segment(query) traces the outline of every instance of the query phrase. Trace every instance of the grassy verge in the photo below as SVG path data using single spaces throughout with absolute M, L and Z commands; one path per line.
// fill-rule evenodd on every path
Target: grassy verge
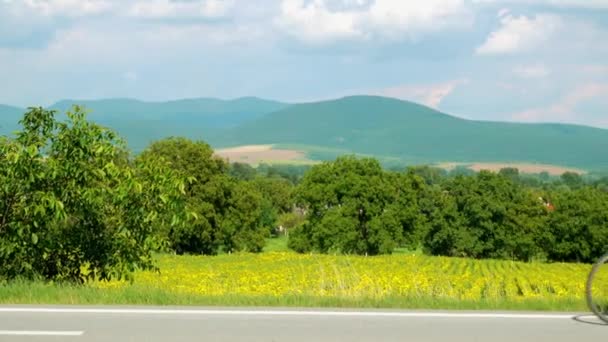
M 0 304 L 48 304 L 71 305 L 152 305 L 165 306 L 174 305 L 187 306 L 270 307 L 346 308 L 389 309 L 439 309 L 462 310 L 504 310 L 547 311 L 588 311 L 585 302 L 579 298 L 566 298 L 558 300 L 542 299 L 534 299 L 522 301 L 504 300 L 460 300 L 445 298 L 412 298 L 404 297 L 366 298 L 322 297 L 290 295 L 279 297 L 272 296 L 230 295 L 213 296 L 173 293 L 166 291 L 137 285 L 116 289 L 102 289 L 85 286 L 81 287 L 61 285 L 51 285 L 40 283 L 12 283 L 0 289 Z

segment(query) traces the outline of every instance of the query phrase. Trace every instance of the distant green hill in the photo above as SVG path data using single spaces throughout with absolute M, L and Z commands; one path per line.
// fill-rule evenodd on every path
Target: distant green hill
M 454 117 L 414 103 L 376 96 L 355 96 L 328 101 L 294 105 L 232 129 L 215 143 L 222 145 L 271 144 L 303 145 L 313 151 L 313 158 L 333 158 L 336 152 L 350 152 L 395 158 L 415 163 L 450 161 L 461 162 L 533 162 L 585 168 L 608 168 L 608 130 L 582 126 L 559 124 L 533 124 L 471 121 Z M 324 152 L 314 146 L 322 146 L 328 152 Z
M 90 111 L 88 118 L 93 121 L 112 128 L 121 134 L 127 141 L 131 149 L 137 152 L 142 150 L 153 140 L 173 135 L 208 140 L 211 135 L 221 135 L 221 131 L 261 117 L 268 113 L 285 108 L 287 104 L 250 97 L 246 97 L 233 100 L 225 100 L 206 98 L 190 99 L 162 102 L 147 102 L 130 99 L 74 100 L 64 100 L 50 106 L 49 109 L 55 109 L 62 113 L 71 108 L 74 103 L 85 107 Z M 2 126 L 17 128 L 15 117 L 20 117 L 25 110 L 19 109 L 17 115 L 14 107 L 0 107 L 0 134 L 8 132 Z
M 139 152 L 153 140 L 174 135 L 206 140 L 216 148 L 253 144 L 273 144 L 284 147 L 296 147 L 308 152 L 310 158 L 318 160 L 335 158 L 338 154 L 351 153 L 370 155 L 384 159 L 406 163 L 458 162 L 510 162 L 550 164 L 587 169 L 608 170 L 608 130 L 583 126 L 560 124 L 533 124 L 475 121 L 454 117 L 415 103 L 376 96 L 352 96 L 334 100 L 292 105 L 250 97 L 233 100 L 197 99 L 162 102 L 146 102 L 128 99 L 115 99 L 91 101 L 62 101 L 50 107 L 64 111 L 76 102 L 92 110 L 89 119 L 113 128 L 126 138 L 132 150 Z M 18 128 L 17 123 L 23 110 L 15 107 L 0 106 L 0 135 Z
M 24 110 L 20 108 L 11 106 L 4 105 L 0 104 L 0 134 L 10 133 L 20 128 L 18 122 L 21 118 L 23 114 Z

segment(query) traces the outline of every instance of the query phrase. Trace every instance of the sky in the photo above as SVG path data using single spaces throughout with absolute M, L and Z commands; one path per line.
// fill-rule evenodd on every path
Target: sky
M 418 102 L 456 116 L 477 120 L 573 123 L 608 128 L 608 0 L 196 0 L 0 0 L 0 103 L 18 106 L 46 106 L 62 99 L 134 98 L 149 101 L 202 97 L 229 99 L 250 96 L 289 102 L 309 102 L 351 95 L 382 95 Z

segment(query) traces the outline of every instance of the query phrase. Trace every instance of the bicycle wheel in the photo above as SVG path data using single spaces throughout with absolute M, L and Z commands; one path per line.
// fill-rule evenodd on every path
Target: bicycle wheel
M 598 318 L 607 323 L 608 323 L 608 253 L 598 259 L 598 260 L 593 266 L 588 277 L 586 287 L 586 298 L 588 307 Z

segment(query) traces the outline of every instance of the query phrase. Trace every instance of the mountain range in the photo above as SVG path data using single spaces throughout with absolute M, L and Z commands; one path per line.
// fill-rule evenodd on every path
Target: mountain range
M 291 104 L 250 97 L 228 100 L 205 98 L 158 102 L 147 102 L 130 99 L 113 99 L 78 101 L 65 100 L 48 107 L 63 112 L 76 103 L 90 109 L 89 119 L 114 129 L 125 138 L 133 151 L 139 152 L 154 140 L 169 136 L 183 136 L 208 142 L 215 148 L 257 144 L 271 144 L 278 147 L 297 149 L 307 152 L 308 158 L 317 160 L 332 159 L 341 154 L 353 153 L 400 161 L 404 163 L 470 162 L 504 162 L 539 163 L 598 170 L 608 169 L 608 130 L 586 126 L 551 123 L 542 124 L 478 121 L 459 118 L 416 103 L 378 96 L 350 96 L 333 100 Z M 17 122 L 25 109 L 0 105 L 0 134 L 7 134 L 19 127 Z

